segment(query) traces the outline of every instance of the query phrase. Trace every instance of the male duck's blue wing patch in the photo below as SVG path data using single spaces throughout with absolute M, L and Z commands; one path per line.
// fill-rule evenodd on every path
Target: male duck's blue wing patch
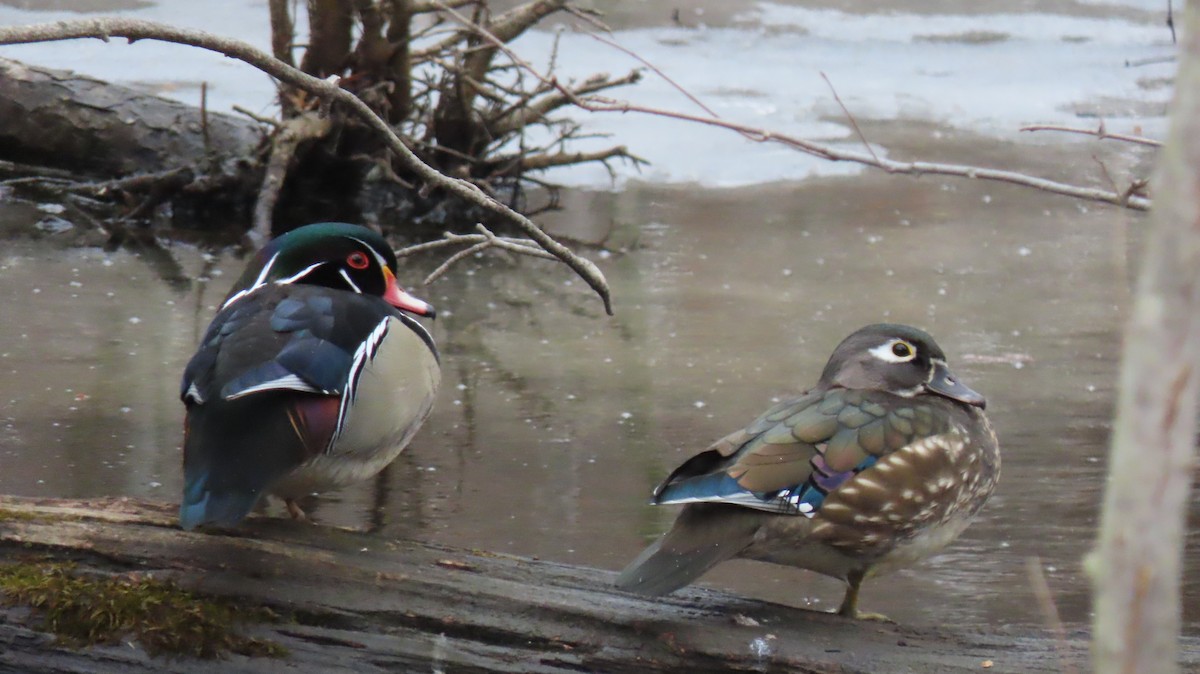
M 313 292 L 303 287 L 288 288 L 292 295 L 279 298 L 280 289 L 265 287 L 231 305 L 214 319 L 198 351 L 185 370 L 180 395 L 188 403 L 202 403 L 214 396 L 229 400 L 270 391 L 291 391 L 339 396 L 343 393 L 355 367 L 355 357 L 362 343 L 378 332 L 379 326 L 396 314 L 386 304 L 347 292 L 336 304 L 327 292 Z

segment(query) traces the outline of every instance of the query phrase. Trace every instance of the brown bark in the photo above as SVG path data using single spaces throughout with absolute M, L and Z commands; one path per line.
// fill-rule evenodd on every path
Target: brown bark
M 352 43 L 353 11 L 351 0 L 308 0 L 309 22 L 309 42 L 302 61 L 301 70 L 319 78 L 324 78 L 332 74 L 339 74 L 347 65 Z
M 1180 585 L 1185 523 L 1195 449 L 1197 392 L 1200 363 L 1200 145 L 1194 141 L 1200 134 L 1200 17 L 1192 4 L 1185 11 L 1186 24 L 1168 137 L 1159 156 L 1151 234 L 1145 250 L 1132 316 L 1127 330 L 1109 472 L 1098 545 L 1088 564 L 1095 585 L 1094 662 L 1098 674 L 1172 673 L 1180 671 Z
M 300 146 L 304 143 L 324 138 L 331 132 L 333 125 L 329 117 L 311 111 L 303 113 L 285 122 L 275 137 L 267 163 L 264 177 L 255 206 L 251 233 L 252 241 L 258 246 L 265 244 L 274 234 L 275 208 L 290 166 Z
M 392 9 L 387 32 L 387 39 L 394 49 L 387 68 L 395 85 L 389 95 L 390 106 L 389 121 L 394 124 L 398 124 L 409 117 L 412 101 L 412 89 L 411 32 L 413 13 L 410 0 L 393 0 L 391 4 Z
M 148 656 L 137 643 L 72 650 L 33 628 L 39 620 L 19 607 L 0 607 L 0 671 L 135 674 L 143 672 L 410 671 L 487 672 L 757 672 L 836 673 L 918 671 L 926 674 L 1059 672 L 1054 640 L 1017 629 L 920 628 L 865 622 L 694 588 L 660 599 L 646 599 L 614 591 L 611 572 L 369 535 L 288 520 L 253 517 L 235 531 L 220 533 L 183 532 L 175 525 L 175 506 L 122 499 L 70 501 L 0 497 L 0 560 L 41 563 L 72 560 L 76 571 L 94 578 L 136 576 L 171 580 L 206 597 L 229 597 L 246 607 L 266 604 L 281 620 L 239 629 L 287 648 L 286 659 L 232 657 L 218 661 Z M 1073 639 L 1062 644 L 1068 659 L 1078 664 L 1086 658 L 1086 643 Z
M 272 52 L 275 58 L 293 67 L 294 61 L 292 53 L 292 46 L 294 39 L 294 25 L 288 5 L 288 0 L 269 0 L 269 11 L 271 31 Z
M 292 51 L 295 35 L 294 25 L 289 6 L 289 0 L 269 0 L 269 11 L 271 34 L 272 53 L 275 58 L 288 65 L 294 67 L 295 63 Z M 282 114 L 285 119 L 294 115 L 296 111 L 291 89 L 285 86 L 279 86 L 278 99 Z
M 481 148 L 493 138 L 485 130 L 480 114 L 476 108 L 476 98 L 480 92 L 479 83 L 485 82 L 498 48 L 494 43 L 482 37 L 473 36 L 466 42 L 467 48 L 458 73 L 453 73 L 450 86 L 443 89 L 433 121 L 434 133 L 439 145 L 448 148 L 452 153 L 475 157 L 479 156 Z M 484 8 L 473 21 L 501 42 L 505 43 L 515 38 L 545 17 L 564 8 L 567 0 L 532 0 L 491 19 L 487 19 Z M 453 165 L 452 159 L 447 162 Z

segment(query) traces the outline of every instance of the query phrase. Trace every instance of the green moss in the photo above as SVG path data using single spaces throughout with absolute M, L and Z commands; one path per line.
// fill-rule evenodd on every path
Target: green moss
M 149 653 L 212 658 L 231 652 L 252 656 L 283 657 L 287 650 L 274 642 L 237 635 L 233 629 L 238 622 L 274 620 L 274 614 L 264 607 L 245 607 L 225 599 L 204 597 L 173 584 L 133 574 L 122 576 L 89 576 L 76 572 L 74 565 L 58 563 L 18 563 L 0 566 L 0 594 L 7 603 L 29 605 L 43 616 L 43 628 L 70 645 L 82 646 L 115 642 L 124 637 L 135 637 Z
M 4 509 L 0 508 L 0 522 L 5 521 L 31 521 L 41 519 L 38 515 L 34 513 Z

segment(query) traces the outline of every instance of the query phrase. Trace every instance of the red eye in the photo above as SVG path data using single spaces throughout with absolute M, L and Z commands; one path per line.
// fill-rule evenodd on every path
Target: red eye
M 346 259 L 347 264 L 352 268 L 358 270 L 366 269 L 369 265 L 369 260 L 366 254 L 362 252 L 353 252 Z

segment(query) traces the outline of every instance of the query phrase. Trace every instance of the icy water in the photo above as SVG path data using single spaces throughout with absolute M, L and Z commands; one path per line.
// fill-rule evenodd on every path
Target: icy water
M 867 177 L 729 191 L 634 186 L 620 193 L 575 193 L 562 217 L 575 233 L 633 249 L 599 259 L 616 296 L 617 316 L 608 318 L 580 283 L 550 263 L 476 259 L 421 292 L 443 312 L 432 327 L 444 353 L 444 391 L 424 431 L 382 479 L 318 500 L 314 514 L 322 522 L 616 570 L 670 522 L 674 510 L 645 506 L 651 487 L 681 460 L 752 418 L 777 398 L 811 385 L 836 341 L 862 324 L 886 319 L 925 326 L 939 339 L 960 375 L 990 399 L 989 411 L 1004 448 L 1004 471 L 998 491 L 975 525 L 950 550 L 923 566 L 869 583 L 863 605 L 912 623 L 1039 623 L 1025 570 L 1028 556 L 1040 557 L 1066 622 L 1086 623 L 1088 587 L 1079 564 L 1091 541 L 1101 494 L 1121 321 L 1129 302 L 1129 255 L 1136 250 L 1145 218 L 1109 208 L 1084 208 L 1065 199 L 970 183 Z M 220 256 L 210 281 L 171 285 L 142 257 L 19 240 L 6 243 L 0 262 L 0 425 L 0 492 L 50 496 L 130 495 L 175 500 L 180 489 L 178 375 L 241 261 Z M 707 578 L 713 584 L 800 606 L 829 607 L 841 598 L 838 584 L 805 572 L 748 562 L 732 562 Z M 1193 536 L 1187 551 L 1189 632 L 1198 632 L 1200 541 Z M 204 274 L 205 262 L 195 249 L 175 247 L 187 277 Z M 414 283 L 438 260 L 414 260 L 402 276 Z
M 429 288 L 413 287 L 442 312 L 432 327 L 444 356 L 444 390 L 431 419 L 410 448 L 379 480 L 316 501 L 314 515 L 324 523 L 617 570 L 675 517 L 673 509 L 646 506 L 650 489 L 681 460 L 748 421 L 778 398 L 812 385 L 833 346 L 854 328 L 881 320 L 914 323 L 934 333 L 960 375 L 986 396 L 1005 456 L 1000 488 L 977 522 L 946 553 L 915 569 L 868 583 L 861 604 L 909 624 L 1041 624 L 1026 572 L 1027 558 L 1039 557 L 1063 617 L 1071 628 L 1086 625 L 1089 587 L 1080 569 L 1098 514 L 1123 322 L 1145 217 L 1002 185 L 858 173 L 732 136 L 620 116 L 595 122 L 656 164 L 644 175 L 621 168 L 620 190 L 568 192 L 563 213 L 546 220 L 554 231 L 605 245 L 612 253 L 591 252 L 613 285 L 617 315 L 608 318 L 581 283 L 555 264 L 487 257 L 467 262 Z M 1169 51 L 1158 2 L 987 2 L 960 16 L 945 16 L 947 2 L 912 0 L 883 17 L 855 14 L 854 3 L 681 3 L 678 23 L 648 3 L 601 2 L 624 31 L 618 35 L 731 117 L 806 136 L 857 144 L 818 74 L 826 70 L 880 152 L 893 156 L 1015 168 L 1051 178 L 1104 185 L 1096 159 L 1119 181 L 1145 173 L 1146 155 L 1105 143 L 1016 133 L 1024 122 L 1092 124 L 1101 116 L 1113 131 L 1161 131 L 1169 65 L 1127 70 L 1120 64 Z M 19 235 L 0 245 L 0 493 L 73 497 L 122 494 L 173 501 L 180 490 L 178 375 L 242 262 L 224 254 L 211 263 L 188 245 L 172 249 L 182 268 L 167 269 L 147 256 L 69 248 L 49 234 L 37 241 Z M 270 86 L 226 59 L 173 50 L 94 43 L 3 49 L 5 56 L 135 80 L 190 101 L 198 78 L 213 80 L 209 102 L 269 101 Z M 841 600 L 840 584 L 804 571 L 734 561 L 704 579 L 712 584 L 795 605 L 827 609 Z M 263 2 L 222 1 L 201 12 L 190 2 L 117 3 L 135 16 L 265 35 Z M 1200 635 L 1200 538 L 1192 534 L 1186 556 L 1185 619 L 1188 633 Z M 563 68 L 624 71 L 587 36 L 567 37 Z M 2 22 L 69 19 L 69 11 L 29 11 L 24 2 L 0 7 Z M 0 200 L 0 226 L 21 227 L 46 215 Z M 441 260 L 411 260 L 401 279 L 413 285 Z M 645 103 L 679 102 L 663 82 L 647 82 Z M 556 176 L 584 187 L 610 184 L 587 173 Z M 553 41 L 540 33 L 523 45 L 535 53 Z M 100 52 L 129 60 L 106 66 Z

